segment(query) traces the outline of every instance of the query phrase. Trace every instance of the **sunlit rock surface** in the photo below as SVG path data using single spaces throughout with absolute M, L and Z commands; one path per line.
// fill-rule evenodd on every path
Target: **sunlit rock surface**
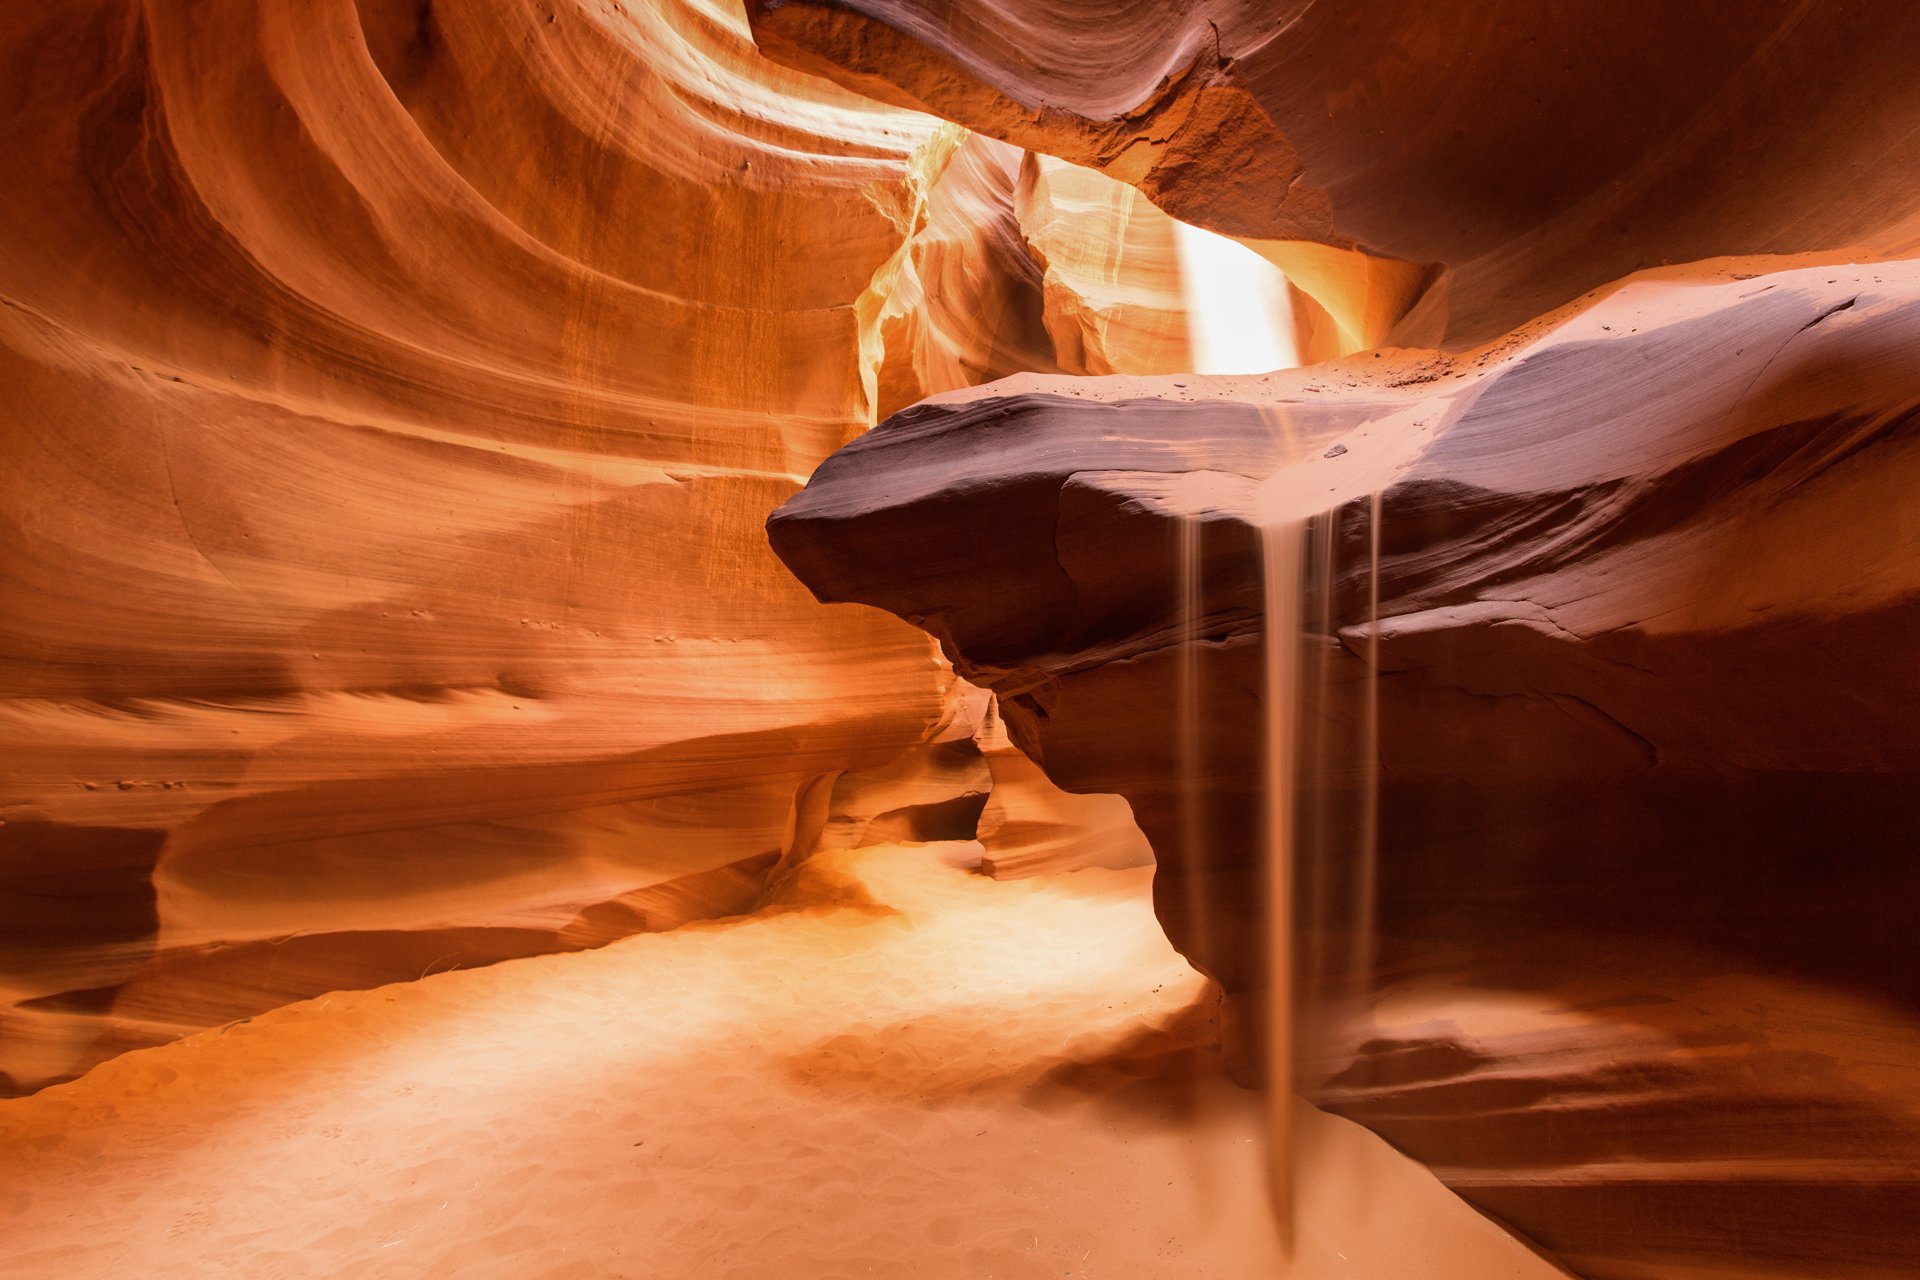
M 863 610 L 821 610 L 764 549 L 764 514 L 875 412 L 859 302 L 911 231 L 939 122 L 866 103 L 759 59 L 736 12 L 692 2 L 610 9 L 506 3 L 154 3 L 20 13 L 0 35 L 10 187 L 0 206 L 0 361 L 7 390 L 0 663 L 0 1084 L 31 1088 L 118 1051 L 322 991 L 572 946 L 744 907 L 779 853 L 795 786 L 817 772 L 884 764 L 941 720 L 949 680 L 913 631 Z
M 1383 1136 L 1585 1276 L 1665 1280 L 1907 1277 L 1920 1272 L 1920 1053 L 1908 835 L 1920 818 L 1913 419 L 1920 368 L 1918 9 L 1906 4 L 1705 3 L 1651 16 L 1613 4 L 880 0 L 81 0 L 16 15 L 0 34 L 0 463 L 0 1094 L 52 1091 L 9 1104 L 8 1262 L 64 1273 L 568 1268 L 566 1220 L 612 1257 L 638 1234 L 701 1276 L 801 1257 L 823 1275 L 941 1245 L 954 1275 L 1270 1271 L 1248 1095 L 1220 1104 L 1217 1048 L 1246 1068 L 1269 942 L 1259 921 L 1267 616 L 1258 528 L 1302 521 L 1297 1087 Z M 1302 1179 L 1297 1276 L 1365 1255 L 1377 1274 L 1537 1275 L 1536 1261 L 1374 1140 L 1302 1112 L 1303 1159 L 1333 1152 L 1326 1180 Z M 697 1223 L 668 1195 L 583 1203 L 577 1184 L 630 1185 L 604 1112 L 551 1089 L 571 1075 L 654 1091 L 622 1123 L 676 1111 L 674 1187 L 711 1196 Z M 397 1254 L 434 1190 L 458 1199 L 476 1150 L 510 1129 L 515 1158 L 441 1235 Z M 327 1201 L 373 1160 L 382 1239 L 343 1231 Z M 748 1151 L 777 1163 L 799 1217 L 764 1216 Z M 1086 1098 L 1120 1078 L 1151 1096 L 1150 1124 Z M 1062 1209 L 1005 1203 L 1086 1177 Z M 1180 1112 L 1186 1071 L 1226 1110 Z M 1199 1153 L 1208 1175 L 1162 1185 L 1165 1162 Z M 559 1172 L 527 1155 L 593 1147 Z
M 1044 319 L 1055 346 L 1084 374 L 1173 373 L 1195 367 L 1187 328 L 1175 223 L 1133 189 L 1090 170 L 1047 158 L 1028 158 L 1016 200 L 1025 239 L 1043 270 Z
M 760 523 L 822 457 L 885 414 L 932 394 L 1019 372 L 1155 371 L 1177 365 L 1188 327 L 1165 214 L 1109 178 L 1044 162 L 1078 200 L 1063 207 L 1022 149 L 856 96 L 762 58 L 737 8 L 708 0 L 611 7 L 492 0 L 152 3 L 65 5 L 0 32 L 0 61 L 15 92 L 0 127 L 17 176 L 0 203 L 0 368 L 7 384 L 0 618 L 0 1091 L 66 1077 L 111 1054 L 323 991 L 581 945 L 747 908 L 791 845 L 796 794 L 847 772 L 916 769 L 965 700 L 920 634 L 870 611 L 820 608 L 767 551 Z M 1137 221 L 1149 247 L 1115 259 L 1101 245 Z M 1113 298 L 1152 297 L 1151 324 L 1114 319 Z
M 1920 526 L 1905 513 L 1920 458 L 1914 428 L 1920 369 L 1920 271 L 1910 264 L 1829 268 L 1759 261 L 1646 274 L 1467 354 L 1395 351 L 1253 379 L 1023 379 L 940 398 L 899 416 L 830 459 L 769 524 L 775 549 L 824 599 L 872 602 L 926 627 L 968 679 L 996 690 L 1014 739 L 1065 788 L 1124 794 L 1160 858 L 1155 907 L 1175 944 L 1235 994 L 1262 984 L 1263 601 L 1257 524 L 1313 516 L 1305 543 L 1300 927 L 1307 1085 L 1440 1171 L 1451 1183 L 1590 1275 L 1901 1275 L 1920 1265 L 1911 1225 L 1920 1209 L 1920 997 L 1907 910 L 1920 886 L 1908 849 L 1920 779 L 1911 711 L 1920 698 L 1905 644 L 1919 622 Z M 1357 931 L 1370 658 L 1378 674 L 1378 938 Z M 1178 692 L 1184 652 L 1198 653 L 1199 785 L 1183 794 Z M 1182 618 L 1178 521 L 1199 521 L 1199 607 Z
M 1852 257 L 1898 257 L 1920 246 L 1920 195 L 1910 177 L 1920 159 L 1920 84 L 1909 72 L 1920 12 L 1902 0 L 1810 6 L 1788 0 L 1695 3 L 1650 13 L 1600 0 L 1499 0 L 1467 7 L 1398 0 L 1363 5 L 1320 0 L 1096 0 L 752 0 L 755 37 L 771 55 L 835 78 L 877 99 L 911 105 L 1136 184 L 1177 218 L 1264 242 L 1294 279 L 1370 347 L 1406 317 L 1396 342 L 1480 341 L 1639 268 L 1718 255 L 1835 250 Z

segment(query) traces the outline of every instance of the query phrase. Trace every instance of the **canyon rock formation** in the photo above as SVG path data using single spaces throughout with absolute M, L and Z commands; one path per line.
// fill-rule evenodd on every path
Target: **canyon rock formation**
M 1273 945 L 1295 950 L 1300 1092 L 1379 1134 L 1582 1275 L 1622 1280 L 1864 1280 L 1920 1274 L 1920 975 L 1909 920 L 1920 878 L 1904 848 L 1920 814 L 1920 680 L 1908 660 L 1920 596 L 1920 523 L 1906 509 L 1920 470 L 1920 6 L 1740 0 L 1645 13 L 1599 0 L 1448 5 L 1330 0 L 80 0 L 17 14 L 0 35 L 0 379 L 0 1096 L 70 1080 L 115 1057 L 315 996 L 606 943 L 763 907 L 771 918 L 840 867 L 848 919 L 930 847 L 943 900 L 1008 903 L 1035 938 L 1054 899 L 1099 934 L 1063 873 L 1143 892 L 1171 942 L 1226 992 L 1228 1048 L 1247 1067 Z M 1277 945 L 1261 915 L 1275 664 L 1297 670 L 1292 938 Z M 1226 376 L 1204 287 L 1219 262 L 1273 314 L 1275 371 Z
M 1754 263 L 1642 276 L 1462 355 L 1393 351 L 1253 379 L 1023 379 L 934 399 L 842 449 L 769 523 L 775 549 L 825 599 L 875 603 L 929 630 L 966 678 L 995 690 L 1016 742 L 1067 789 L 1124 794 L 1160 859 L 1155 906 L 1174 943 L 1235 995 L 1261 987 L 1265 719 L 1263 527 L 1308 519 L 1286 552 L 1303 562 L 1299 960 L 1323 1002 L 1304 1081 L 1587 1275 L 1654 1276 L 1742 1263 L 1748 1275 L 1893 1275 L 1914 1264 L 1920 993 L 1905 914 L 1920 884 L 1903 836 L 1920 817 L 1919 689 L 1902 655 L 1919 619 L 1920 529 L 1904 510 L 1920 451 L 1920 275 L 1910 263 L 1753 271 Z M 1181 524 L 1197 529 L 1197 609 L 1182 616 Z M 1180 701 L 1183 662 L 1197 668 L 1198 742 L 1182 744 Z M 1373 788 L 1377 784 L 1377 884 L 1359 885 Z
M 0 38 L 12 183 L 0 203 L 0 354 L 8 390 L 0 596 L 0 1094 L 67 1077 L 112 1054 L 321 992 L 606 940 L 750 906 L 792 844 L 797 792 L 888 765 L 954 726 L 967 699 L 921 635 L 873 611 L 820 608 L 767 551 L 761 522 L 829 452 L 885 414 L 934 393 L 1018 372 L 1144 372 L 1177 367 L 1187 347 L 1166 216 L 1127 187 L 1086 172 L 1067 206 L 1023 149 L 857 96 L 761 57 L 737 6 L 704 0 L 613 7 L 490 0 L 331 0 L 301 8 L 270 0 L 96 0 L 13 22 Z M 1151 299 L 1146 326 L 1114 321 L 1114 298 Z
M 832 78 L 876 99 L 916 107 L 1137 185 L 1174 216 L 1258 243 L 1366 347 L 1401 325 L 1395 341 L 1484 340 L 1641 267 L 1733 254 L 1792 252 L 1843 246 L 1880 257 L 1912 252 L 1920 240 L 1911 174 L 1920 156 L 1920 87 L 1905 69 L 1920 38 L 1920 12 L 1896 0 L 1839 6 L 1780 0 L 1685 5 L 1653 17 L 1601 0 L 1496 0 L 1471 6 L 1332 0 L 1108 0 L 1094 5 L 1045 0 L 750 0 L 755 37 L 771 56 Z
M 941 719 L 948 682 L 917 635 L 862 612 L 819 610 L 764 551 L 757 525 L 818 459 L 871 420 L 855 302 L 901 245 L 916 155 L 938 127 L 756 61 L 739 20 L 698 5 L 643 6 L 625 15 L 501 3 L 159 3 L 66 6 L 8 23 L 6 145 L 15 176 L 0 209 L 6 412 L 4 812 L 0 836 L 0 1072 L 18 1088 L 69 1075 L 114 1052 L 318 992 L 591 942 L 751 903 L 777 850 L 796 784 L 821 770 L 883 763 Z
M 1298 337 L 1312 368 L 1242 380 L 1021 378 L 927 400 L 831 458 L 769 524 L 775 549 L 824 600 L 871 602 L 929 630 L 965 678 L 996 691 L 1015 742 L 1068 790 L 1124 794 L 1159 857 L 1156 909 L 1174 942 L 1252 1012 L 1270 966 L 1262 918 L 1271 665 L 1298 669 L 1295 938 L 1302 1089 L 1380 1131 L 1581 1275 L 1897 1276 L 1919 1269 L 1920 1041 L 1909 910 L 1920 881 L 1904 851 L 1920 782 L 1906 650 L 1920 565 L 1904 500 L 1920 374 L 1919 185 L 1913 179 L 1920 100 L 1898 63 L 1920 42 L 1910 6 L 1703 5 L 1654 23 L 1613 6 L 1218 5 L 1004 6 L 984 0 L 763 0 L 751 8 L 756 39 L 776 58 L 1131 183 L 1178 217 L 1234 235 L 1282 268 L 1305 299 Z M 1300 651 L 1272 659 L 1267 618 L 1290 638 L 1297 608 Z

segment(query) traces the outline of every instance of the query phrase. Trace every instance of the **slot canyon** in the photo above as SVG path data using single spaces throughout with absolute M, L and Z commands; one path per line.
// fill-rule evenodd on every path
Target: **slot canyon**
M 0 42 L 0 900 L 0 1276 L 568 1280 L 1184 1280 L 1913 1280 L 1920 1275 L 1920 673 L 1920 515 L 1901 496 L 1920 438 L 1920 6 L 1895 0 L 604 0 L 66 0 L 11 6 Z

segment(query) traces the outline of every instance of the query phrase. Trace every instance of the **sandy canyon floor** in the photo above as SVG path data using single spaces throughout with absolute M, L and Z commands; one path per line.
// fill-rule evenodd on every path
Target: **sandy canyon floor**
M 1514 1280 L 1562 1275 L 1367 1131 L 1301 1105 L 1299 1240 L 1291 1265 L 1281 1259 L 1264 1204 L 1259 1101 L 1207 1067 L 1208 985 L 1166 945 L 1148 905 L 1149 871 L 1090 871 L 1001 883 L 967 870 L 977 844 L 883 846 L 816 857 L 757 915 L 624 940 L 600 950 L 511 962 L 369 991 L 334 994 L 106 1063 L 80 1080 L 0 1105 L 0 1274 L 23 1277 L 732 1277 L 1300 1277 Z

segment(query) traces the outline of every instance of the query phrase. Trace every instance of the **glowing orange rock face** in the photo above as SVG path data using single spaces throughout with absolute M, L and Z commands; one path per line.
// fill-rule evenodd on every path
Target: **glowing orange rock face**
M 597 941 L 750 904 L 779 848 L 795 786 L 820 770 L 876 765 L 914 744 L 940 716 L 949 680 L 914 631 L 869 611 L 820 609 L 765 550 L 759 523 L 821 457 L 872 421 L 856 302 L 902 243 L 917 154 L 940 128 L 764 63 L 725 6 L 675 2 L 622 14 L 500 2 L 288 6 L 233 2 L 92 5 L 8 24 L 0 65 L 30 99 L 7 109 L 4 142 L 17 174 L 0 213 L 0 360 L 7 389 L 0 788 L 0 1077 L 27 1088 L 115 1052 L 316 992 Z
M 700 0 L 610 9 L 487 1 L 285 5 L 103 2 L 9 26 L 0 63 L 30 94 L 0 124 L 20 177 L 0 208 L 0 362 L 8 389 L 0 694 L 0 1085 L 29 1089 L 117 1052 L 314 993 L 581 945 L 751 906 L 790 839 L 797 794 L 824 777 L 885 767 L 953 718 L 960 693 L 923 636 L 873 611 L 821 608 L 766 550 L 761 521 L 829 452 L 886 413 L 932 394 L 1017 372 L 1163 368 L 1186 331 L 1164 253 L 1105 264 L 1099 288 L 1165 295 L 1153 328 L 1088 327 L 1086 254 L 1133 192 L 1089 173 L 1100 217 L 1037 204 L 1020 149 L 851 94 L 763 59 L 737 10 Z M 1165 237 L 1166 216 L 1140 200 L 1139 219 Z
M 1315 519 L 1303 606 L 1309 840 L 1325 904 L 1355 899 L 1341 843 L 1371 819 L 1379 841 L 1378 936 L 1338 1001 L 1309 1002 L 1303 1082 L 1592 1275 L 1911 1275 L 1920 1081 L 1906 840 L 1915 820 L 1913 418 L 1920 284 L 1900 258 L 1920 244 L 1920 10 L 1907 3 L 1697 5 L 1654 21 L 1602 2 L 1460 6 L 931 0 L 535 4 L 512 0 L 87 0 L 20 16 L 0 32 L 1 138 L 12 176 L 0 212 L 0 1088 L 28 1090 L 120 1053 L 317 993 L 568 949 L 751 909 L 822 876 L 851 918 L 901 840 L 1008 882 L 1097 867 L 1137 895 L 1153 842 L 1155 910 L 1173 941 L 1238 999 L 1258 989 L 1263 612 L 1257 529 L 1276 512 Z M 1239 237 L 1296 350 L 1313 369 L 1220 381 L 1179 375 L 1217 356 L 1182 248 L 1189 224 Z M 1301 971 L 1331 981 L 1359 923 L 1308 915 Z M 956 878 L 942 861 L 936 899 L 1045 903 L 1057 890 Z M 1207 733 L 1189 748 L 1166 732 L 1186 710 Z

